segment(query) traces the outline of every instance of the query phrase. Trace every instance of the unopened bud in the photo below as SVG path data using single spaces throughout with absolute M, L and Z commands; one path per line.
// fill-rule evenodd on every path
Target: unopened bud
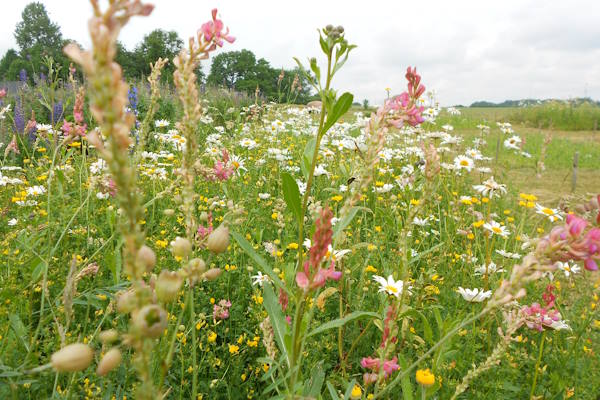
M 325 27 L 325 31 L 327 32 L 331 32 L 334 28 L 333 25 L 329 24 Z
M 211 232 L 207 239 L 207 248 L 211 251 L 215 253 L 221 253 L 225 251 L 229 245 L 229 231 L 228 227 L 224 225 L 220 225 L 218 228 Z
M 138 251 L 136 257 L 136 265 L 140 268 L 149 273 L 153 269 L 156 264 L 156 256 L 154 252 L 151 248 L 144 244 Z
M 52 355 L 51 360 L 52 367 L 58 372 L 75 372 L 84 370 L 91 364 L 94 354 L 90 346 L 80 343 L 75 343 L 66 346 Z
M 201 274 L 205 272 L 206 270 L 206 266 L 205 261 L 199 258 L 195 258 L 191 260 L 190 259 L 189 265 L 188 263 L 189 269 L 192 275 Z
M 136 306 L 136 299 L 135 294 L 131 291 L 123 291 L 117 294 L 117 311 L 125 314 L 131 312 Z
M 176 212 L 172 209 L 165 209 L 163 212 L 165 216 L 173 216 L 175 213 Z
M 156 294 L 159 301 L 166 303 L 173 301 L 177 298 L 177 294 L 183 282 L 183 278 L 176 273 L 168 270 L 162 270 L 157 280 L 156 285 Z
M 104 344 L 109 344 L 114 342 L 118 340 L 119 335 L 117 330 L 113 329 L 109 329 L 111 330 L 107 330 L 100 332 L 99 336 L 99 340 Z
M 345 29 L 341 26 L 337 26 L 336 29 L 336 30 L 339 34 L 343 34 L 344 30 Z
M 204 279 L 211 281 L 216 279 L 221 275 L 222 271 L 220 268 L 212 268 L 203 274 Z
M 132 319 L 134 325 L 142 336 L 150 338 L 158 338 L 163 332 L 167 325 L 167 314 L 159 305 L 146 305 L 136 313 L 134 315 Z
M 173 241 L 172 240 L 171 245 L 172 251 L 174 256 L 177 256 L 185 258 L 191 253 L 192 247 L 191 242 L 185 238 L 178 237 Z
M 113 348 L 106 353 L 98 365 L 96 372 L 98 376 L 103 376 L 114 369 L 120 365 L 122 358 L 121 351 L 117 348 Z
M 209 216 L 207 215 L 209 214 L 204 211 L 200 214 L 200 220 L 204 222 L 206 222 L 207 221 Z

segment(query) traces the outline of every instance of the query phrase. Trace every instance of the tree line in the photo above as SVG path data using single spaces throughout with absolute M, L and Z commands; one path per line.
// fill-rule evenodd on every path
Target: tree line
M 200 68 L 196 71 L 199 83 L 219 87 L 223 87 L 252 95 L 258 92 L 261 97 L 269 101 L 305 103 L 311 99 L 311 92 L 307 81 L 297 69 L 287 70 L 272 67 L 268 61 L 263 58 L 258 58 L 251 50 L 244 50 L 220 53 L 213 58 L 208 76 Z M 16 25 L 14 35 L 18 49 L 8 49 L 0 60 L 0 80 L 9 81 L 20 81 L 32 83 L 45 79 L 48 72 L 44 61 L 49 57 L 62 66 L 60 76 L 65 79 L 68 74 L 69 61 L 62 51 L 65 45 L 74 41 L 63 37 L 60 27 L 50 19 L 44 5 L 38 2 L 31 2 L 23 9 L 21 21 Z M 184 42 L 175 31 L 156 29 L 149 33 L 132 50 L 128 49 L 121 43 L 117 44 L 116 61 L 122 66 L 124 78 L 130 81 L 142 80 L 150 74 L 150 64 L 160 57 L 172 60 L 182 48 Z M 163 70 L 162 81 L 171 85 L 174 66 L 171 61 Z

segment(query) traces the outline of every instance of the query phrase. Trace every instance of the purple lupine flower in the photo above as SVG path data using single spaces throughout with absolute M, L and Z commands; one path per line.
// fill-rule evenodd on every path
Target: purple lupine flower
M 16 132 L 19 133 L 23 133 L 25 128 L 25 120 L 24 111 L 21 103 L 20 100 L 17 100 L 15 105 L 14 114 L 14 127 Z
M 20 82 L 27 82 L 27 71 L 25 69 L 21 69 L 19 73 L 19 78 Z
M 57 102 L 59 103 L 54 103 L 53 107 L 52 122 L 53 125 L 57 124 L 58 122 L 62 120 L 64 110 L 62 101 Z

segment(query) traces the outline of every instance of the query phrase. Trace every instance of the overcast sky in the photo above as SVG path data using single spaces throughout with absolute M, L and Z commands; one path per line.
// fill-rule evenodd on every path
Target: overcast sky
M 185 40 L 210 17 L 210 10 L 217 6 L 221 18 L 238 40 L 226 50 L 248 49 L 267 60 L 275 67 L 293 67 L 293 55 L 305 60 L 309 56 L 321 56 L 316 29 L 329 23 L 344 26 L 347 40 L 359 46 L 352 53 L 347 64 L 334 81 L 334 87 L 354 93 L 356 100 L 368 99 L 373 104 L 380 103 L 385 96 L 385 88 L 389 86 L 394 94 L 405 89 L 404 71 L 408 65 L 416 65 L 428 89 L 436 89 L 442 105 L 467 104 L 477 100 L 502 101 L 506 99 L 537 98 L 563 98 L 587 96 L 600 100 L 600 1 L 551 0 L 453 1 L 367 1 L 299 0 L 293 1 L 240 0 L 234 1 L 154 0 L 155 9 L 151 17 L 134 19 L 122 32 L 120 40 L 130 49 L 152 30 L 158 28 L 176 31 Z M 60 25 L 65 38 L 71 38 L 88 47 L 90 43 L 86 23 L 92 9 L 86 0 L 42 0 L 52 20 Z M 15 45 L 13 31 L 28 0 L 1 0 L 0 55 Z

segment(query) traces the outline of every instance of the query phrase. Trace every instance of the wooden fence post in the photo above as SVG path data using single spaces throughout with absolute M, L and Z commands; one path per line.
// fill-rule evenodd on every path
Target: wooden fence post
M 577 178 L 578 163 L 579 155 L 579 151 L 576 151 L 574 155 L 573 162 L 572 182 L 571 183 L 571 192 L 575 193 Z

